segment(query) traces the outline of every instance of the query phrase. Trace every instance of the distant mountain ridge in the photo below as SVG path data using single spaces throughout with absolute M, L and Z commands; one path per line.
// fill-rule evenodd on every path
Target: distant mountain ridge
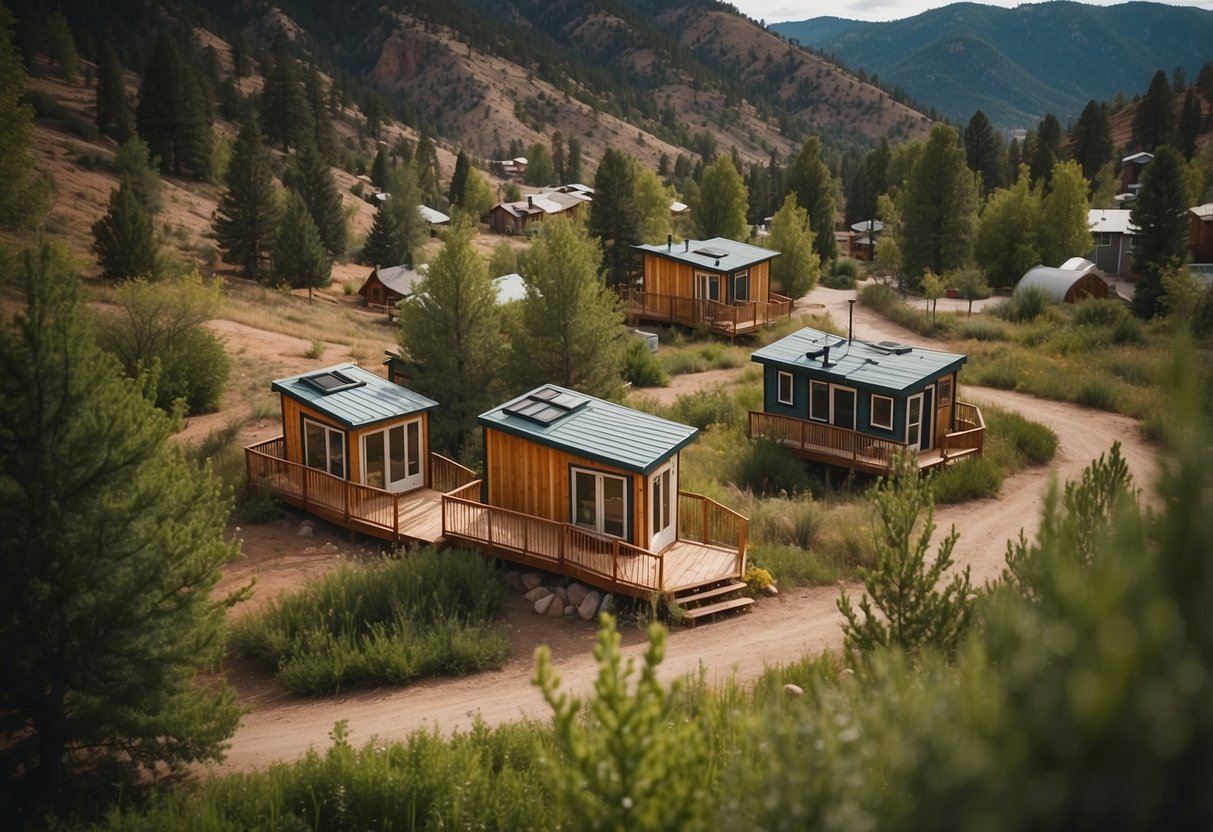
M 1139 1 L 1106 7 L 1058 0 L 1011 9 L 960 2 L 902 20 L 878 23 L 829 17 L 770 24 L 770 30 L 837 58 L 852 70 L 878 74 L 882 86 L 901 86 L 924 106 L 931 105 L 948 117 L 962 121 L 981 108 L 997 126 L 1005 128 L 1033 125 L 1051 111 L 1064 123 L 1077 116 L 1088 99 L 1108 100 L 1121 90 L 1130 97 L 1144 91 L 1155 71 L 1183 67 L 1191 81 L 1204 63 L 1213 58 L 1213 11 Z

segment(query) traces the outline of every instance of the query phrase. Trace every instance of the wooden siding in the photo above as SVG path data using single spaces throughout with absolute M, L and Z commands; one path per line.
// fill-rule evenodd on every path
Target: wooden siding
M 935 394 L 936 410 L 934 422 L 934 440 L 931 447 L 942 448 L 944 444 L 944 439 L 954 426 L 954 414 L 956 399 L 956 374 L 953 373 L 935 380 Z M 939 393 L 941 387 L 945 382 L 949 384 L 950 393 L 945 403 Z
M 770 260 L 763 261 L 748 268 L 734 271 L 700 268 L 656 254 L 644 252 L 644 292 L 680 298 L 694 298 L 694 276 L 695 272 L 717 274 L 722 277 L 721 301 L 733 301 L 731 276 L 737 271 L 749 271 L 749 293 L 746 301 L 764 301 L 770 300 Z

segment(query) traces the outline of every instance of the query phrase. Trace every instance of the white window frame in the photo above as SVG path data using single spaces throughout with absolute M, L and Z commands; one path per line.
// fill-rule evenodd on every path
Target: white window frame
M 891 397 L 872 393 L 870 399 L 869 422 L 871 427 L 880 429 L 893 430 L 895 400 Z M 888 419 L 887 423 L 881 423 L 876 421 L 876 403 L 878 399 L 888 403 Z
M 363 434 L 360 460 L 362 481 L 363 485 L 369 485 L 369 461 L 368 440 L 376 436 L 382 436 L 384 455 L 384 482 L 377 487 L 394 492 L 408 491 L 424 486 L 424 476 L 425 434 L 422 419 L 416 418 L 387 426 Z M 400 429 L 405 468 L 405 475 L 399 480 L 391 480 L 391 431 Z M 416 455 L 411 454 L 409 444 L 410 434 L 415 432 L 417 442 Z
M 652 474 L 649 481 L 650 493 L 649 505 L 650 509 L 649 526 L 650 530 L 649 549 L 659 552 L 674 542 L 677 537 L 678 481 L 677 455 Z
M 795 400 L 795 379 L 793 374 L 788 371 L 779 370 L 777 373 L 777 400 L 779 404 L 789 406 L 794 406 Z M 787 384 L 787 397 L 784 396 L 784 384 L 786 378 Z
M 696 271 L 693 276 L 694 286 L 694 297 L 698 300 L 707 300 L 719 303 L 721 295 L 721 277 L 720 273 Z M 711 297 L 713 284 L 715 284 L 715 298 Z
M 1108 247 L 1112 245 L 1111 232 L 1095 232 L 1096 241 L 1095 242 L 1096 247 Z
M 628 477 L 584 467 L 570 466 L 570 517 L 573 525 L 594 531 L 600 534 L 625 540 L 629 539 L 631 513 Z M 605 492 L 604 483 L 607 478 L 620 481 L 622 485 L 623 510 L 622 519 L 622 534 L 615 535 L 605 529 Z M 579 474 L 587 474 L 595 478 L 595 520 L 592 525 L 580 522 L 577 514 L 578 503 L 577 480 Z

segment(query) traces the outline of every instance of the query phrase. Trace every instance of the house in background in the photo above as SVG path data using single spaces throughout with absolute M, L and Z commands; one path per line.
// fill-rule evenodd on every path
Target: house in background
M 386 312 L 390 318 L 399 301 L 411 296 L 425 276 L 424 268 L 412 269 L 403 265 L 388 267 L 377 267 L 372 271 L 357 292 L 370 308 Z
M 438 403 L 352 364 L 342 364 L 273 381 L 271 389 L 280 395 L 283 436 L 246 448 L 246 465 L 249 482 L 265 482 L 277 498 L 346 528 L 396 542 L 437 542 L 442 533 L 442 495 L 479 482 L 474 472 L 428 450 L 429 413 Z
M 1034 267 L 1023 275 L 1014 290 L 1017 294 L 1025 289 L 1034 288 L 1044 291 L 1053 303 L 1075 303 L 1087 297 L 1103 299 L 1109 296 L 1109 284 L 1100 274 L 1094 263 L 1082 258 L 1072 258 L 1057 268 L 1040 265 Z
M 527 195 L 522 201 L 497 203 L 489 212 L 489 226 L 494 232 L 506 234 L 522 234 L 532 225 L 551 215 L 560 214 L 577 215 L 585 204 L 592 202 L 592 189 L 585 185 L 575 184 L 546 189 Z
M 544 385 L 480 415 L 485 453 L 483 503 L 468 495 L 444 498 L 444 535 L 506 559 L 566 575 L 613 592 L 645 598 L 654 593 L 672 595 L 677 603 L 692 595 L 698 600 L 722 597 L 741 589 L 746 559 L 747 519 L 708 498 L 679 490 L 679 452 L 697 437 L 695 428 L 557 386 Z M 748 598 L 723 602 L 731 607 L 744 606 Z
M 640 285 L 620 288 L 625 313 L 630 319 L 671 322 L 691 327 L 704 326 L 711 332 L 731 337 L 756 331 L 764 326 L 790 318 L 793 300 L 773 293 L 770 287 L 770 263 L 779 252 L 717 237 L 706 241 L 685 240 L 677 246 L 669 238 L 664 245 L 639 245 L 632 247 L 641 257 Z
M 1189 213 L 1189 229 L 1188 242 L 1191 261 L 1197 264 L 1208 264 L 1213 263 L 1213 202 L 1190 208 Z
M 869 262 L 874 258 L 875 248 L 879 235 L 883 230 L 883 223 L 879 220 L 872 219 L 856 222 L 850 226 L 849 242 L 850 256 L 862 261 Z
M 1094 246 L 1088 257 L 1104 275 L 1119 277 L 1130 277 L 1132 273 L 1131 263 L 1133 239 L 1136 229 L 1131 225 L 1130 209 L 1089 209 L 1088 214 L 1088 225 L 1092 233 Z
M 1142 151 L 1123 157 L 1122 160 L 1120 192 L 1114 197 L 1119 204 L 1127 204 L 1136 200 L 1141 187 L 1141 176 L 1144 169 L 1153 158 L 1153 154 Z
M 889 342 L 869 343 L 805 328 L 754 352 L 751 360 L 763 366 L 763 410 L 750 412 L 749 435 L 769 438 L 804 459 L 868 473 L 887 474 L 894 452 L 916 452 L 919 469 L 931 468 L 965 456 L 982 454 L 985 422 L 978 407 L 957 401 L 957 375 L 967 356 Z

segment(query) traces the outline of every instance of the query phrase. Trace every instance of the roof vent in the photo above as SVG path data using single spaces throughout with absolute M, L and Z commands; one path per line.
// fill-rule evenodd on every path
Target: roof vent
M 325 395 L 363 386 L 366 382 L 356 380 L 335 370 L 329 370 L 305 377 L 301 380 Z
M 581 409 L 590 399 L 551 387 L 544 387 L 533 392 L 502 409 L 508 415 L 521 417 L 541 425 L 547 426 L 572 412 Z
M 718 260 L 727 256 L 728 252 L 718 248 L 710 247 L 706 247 L 702 248 L 696 249 L 694 253 L 709 258 L 713 258 Z
M 871 345 L 877 349 L 888 354 L 902 355 L 907 354 L 912 351 L 912 347 L 908 345 L 893 341 L 881 341 Z

